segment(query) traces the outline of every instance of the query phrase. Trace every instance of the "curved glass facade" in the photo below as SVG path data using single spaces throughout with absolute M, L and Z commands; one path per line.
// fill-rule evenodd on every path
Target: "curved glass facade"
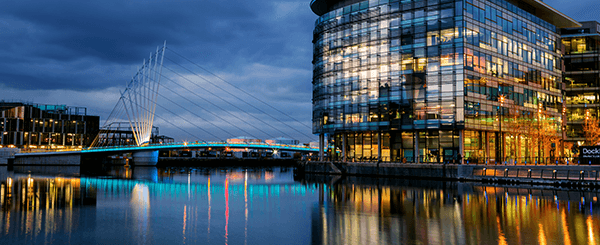
M 449 162 L 461 159 L 478 162 L 507 160 L 524 161 L 553 154 L 550 147 L 545 150 L 540 138 L 527 135 L 524 128 L 510 130 L 517 124 L 549 128 L 544 132 L 550 142 L 560 138 L 563 106 L 561 72 L 562 66 L 558 44 L 560 39 L 556 27 L 509 2 L 501 0 L 480 1 L 474 0 L 372 0 L 368 1 L 340 1 L 330 5 L 329 11 L 318 17 L 314 29 L 313 86 L 313 133 L 328 136 L 330 157 L 340 159 L 345 156 L 346 161 Z M 534 151 L 525 146 L 535 141 L 541 146 Z

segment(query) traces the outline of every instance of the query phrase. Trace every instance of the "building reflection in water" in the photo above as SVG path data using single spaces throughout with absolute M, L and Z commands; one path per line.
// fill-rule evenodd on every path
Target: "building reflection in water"
M 600 205 L 597 201 L 600 193 L 590 192 L 575 192 L 544 190 L 488 187 L 478 187 L 457 183 L 451 183 L 452 187 L 411 187 L 400 185 L 356 184 L 343 183 L 331 185 L 316 184 L 321 196 L 319 205 L 314 205 L 312 236 L 313 244 L 509 244 L 599 244 L 600 212 Z
M 0 181 L 0 237 L 4 235 L 8 237 L 15 236 L 26 237 L 28 242 L 45 243 L 56 233 L 67 234 L 89 229 L 95 224 L 95 212 L 92 210 L 82 214 L 78 207 L 96 204 L 96 192 L 94 188 L 87 188 L 81 185 L 80 179 L 59 177 L 49 178 L 42 178 L 19 175 L 13 175 Z

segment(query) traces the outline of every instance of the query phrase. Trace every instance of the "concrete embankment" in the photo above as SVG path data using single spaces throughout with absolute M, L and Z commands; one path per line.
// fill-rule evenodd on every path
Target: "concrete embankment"
M 356 176 L 390 177 L 403 178 L 470 181 L 504 183 L 571 186 L 600 187 L 600 166 L 576 165 L 547 165 L 542 166 L 528 165 L 480 165 L 428 164 L 360 163 L 318 162 L 299 162 L 298 173 L 326 174 L 331 175 Z
M 460 179 L 465 178 L 468 173 L 473 172 L 474 165 L 452 165 L 430 164 L 415 164 L 363 163 L 348 163 L 316 162 L 312 162 L 304 162 L 300 163 L 298 169 L 300 172 L 324 174 L 335 174 L 344 175 L 367 176 L 392 177 L 418 178 L 447 179 L 449 180 Z
M 68 154 L 60 155 L 44 155 L 36 156 L 20 157 L 16 157 L 14 161 L 14 165 L 45 165 L 50 166 L 55 165 L 53 166 L 60 165 L 81 165 L 81 155 L 77 154 Z
M 17 148 L 0 148 L 0 165 L 4 165 L 8 164 L 9 159 L 13 159 L 15 154 L 19 152 L 19 149 Z
M 578 202 L 582 200 L 595 200 L 600 198 L 600 193 L 597 189 L 594 191 L 589 191 L 590 187 L 580 186 L 566 186 L 525 184 L 509 183 L 491 183 L 468 181 L 445 181 L 428 179 L 402 178 L 389 178 L 335 175 L 313 174 L 306 174 L 301 176 L 297 176 L 295 180 L 307 185 L 312 185 L 318 188 L 323 188 L 319 185 L 325 184 L 335 189 L 354 188 L 354 186 L 369 187 L 376 190 L 385 188 L 406 190 L 444 190 L 443 194 L 459 199 L 466 194 L 484 195 L 489 198 L 510 196 L 537 197 L 557 200 L 572 201 Z

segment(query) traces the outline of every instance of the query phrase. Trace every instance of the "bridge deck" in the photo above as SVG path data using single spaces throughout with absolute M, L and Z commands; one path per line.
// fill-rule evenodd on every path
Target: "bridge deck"
M 40 155 L 61 155 L 76 154 L 99 153 L 108 153 L 133 152 L 137 151 L 160 150 L 191 149 L 216 148 L 237 149 L 265 149 L 287 151 L 313 153 L 318 153 L 318 148 L 313 148 L 306 146 L 276 144 L 254 143 L 237 143 L 215 142 L 203 142 L 195 143 L 179 142 L 181 143 L 159 144 L 153 144 L 141 146 L 129 146 L 107 147 L 88 148 L 79 150 L 47 150 L 31 152 L 23 152 L 14 155 L 17 156 Z

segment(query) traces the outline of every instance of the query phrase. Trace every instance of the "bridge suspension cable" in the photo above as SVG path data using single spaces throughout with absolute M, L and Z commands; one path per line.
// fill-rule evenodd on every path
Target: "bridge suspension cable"
M 231 136 L 233 136 L 233 134 L 232 133 L 205 119 L 194 112 L 190 110 L 178 103 L 159 93 L 159 96 L 174 104 L 190 113 L 199 118 L 205 121 L 215 127 L 221 130 Z M 196 125 L 195 124 L 190 122 L 186 119 L 182 117 L 180 118 L 184 119 L 187 122 L 193 125 L 214 137 L 218 139 L 218 138 L 220 138 L 201 127 Z M 167 87 L 164 88 L 166 89 L 181 97 L 182 98 L 194 103 L 188 99 Z M 246 131 L 234 125 L 233 126 L 247 133 Z M 167 111 L 166 107 L 160 107 L 166 109 Z M 225 120 L 223 119 L 219 117 L 220 119 Z
M 176 75 L 201 89 L 206 92 L 216 97 L 233 107 L 237 109 L 242 113 L 254 119 L 259 121 L 265 125 L 279 132 L 288 137 L 292 137 L 288 135 L 288 134 L 256 116 L 249 113 L 245 111 L 241 108 L 210 91 L 204 88 L 186 77 L 167 67 L 165 68 L 172 72 Z M 193 94 L 214 106 L 230 115 L 235 118 L 236 116 L 230 112 L 202 97 L 196 93 L 189 89 L 175 82 L 171 79 L 168 79 L 171 81 L 182 87 L 189 92 Z M 259 129 L 255 125 L 247 124 L 252 127 L 272 137 L 271 135 Z
M 180 118 L 190 124 L 201 130 L 217 139 L 219 139 L 219 137 L 207 130 L 201 127 L 190 121 L 184 117 L 176 113 L 162 105 L 158 104 L 157 105 L 157 106 Z M 183 108 L 182 106 L 175 102 L 162 95 L 158 94 L 162 97 L 168 100 L 172 103 Z M 165 119 L 161 117 L 162 120 L 171 124 L 171 125 L 175 125 Z M 197 140 L 198 138 L 198 137 L 190 133 L 187 134 L 189 134 L 196 137 Z M 183 130 L 182 128 L 178 127 L 176 128 Z M 226 132 L 228 131 L 223 130 Z
M 246 91 L 236 86 L 224 79 L 208 70 L 180 54 L 171 48 L 168 49 L 173 52 L 176 55 L 180 57 L 206 72 L 215 77 L 234 88 L 251 97 L 265 105 L 278 112 L 284 115 L 290 119 L 304 126 L 309 129 L 313 129 L 309 126 L 303 123 L 292 117 L 286 113 L 276 108 L 257 97 Z M 257 109 L 262 112 L 265 113 L 265 112 L 253 106 L 256 110 Z M 232 95 L 232 94 L 225 90 L 221 89 L 222 90 Z M 211 84 L 217 87 L 219 87 L 212 83 Z M 252 105 L 246 102 L 248 105 L 252 106 Z M 198 75 L 196 74 L 196 76 L 200 76 Z
M 255 109 L 265 115 L 271 118 L 285 126 L 308 138 L 308 139 L 312 139 L 313 136 L 304 133 L 275 117 L 246 101 L 242 99 L 228 91 L 220 87 L 206 78 L 200 75 L 178 63 L 170 58 L 166 57 L 167 60 L 171 62 L 185 70 L 191 74 L 209 83 L 220 90 L 230 95 L 238 100 Z M 171 69 L 167 67 L 164 68 L 174 73 L 182 78 L 187 81 L 193 84 L 199 88 L 216 97 L 233 107 L 239 110 L 249 116 L 272 128 L 289 137 L 289 135 L 278 129 L 261 119 L 255 116 L 250 114 L 239 107 L 201 86 L 195 82 Z M 229 85 L 234 86 L 227 82 Z
M 217 114 L 205 108 L 197 103 L 182 95 L 173 90 L 168 87 L 165 87 L 166 89 L 184 99 L 188 101 L 197 107 L 218 118 L 231 126 L 236 128 L 242 132 L 250 136 L 257 138 L 257 137 L 236 125 L 230 121 L 223 118 Z M 188 92 L 193 94 L 199 98 L 234 117 L 235 115 L 210 101 L 202 97 L 196 93 L 190 90 L 173 80 L 165 76 L 163 78 L 182 88 Z M 234 137 L 234 135 L 227 131 L 219 127 L 210 121 L 203 118 L 192 111 L 182 106 L 179 106 L 182 108 L 200 118 L 204 120 L 214 126 L 224 131 Z M 251 124 L 248 125 L 254 128 L 270 137 L 274 137 L 273 136 L 257 127 Z

